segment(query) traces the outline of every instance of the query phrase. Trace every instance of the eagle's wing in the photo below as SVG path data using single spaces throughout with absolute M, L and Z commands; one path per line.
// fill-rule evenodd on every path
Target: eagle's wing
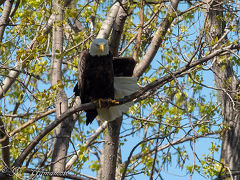
M 115 76 L 120 77 L 118 76 L 124 77 L 122 76 L 127 77 L 125 76 L 130 77 L 133 75 L 133 71 L 136 64 L 135 60 L 131 57 L 115 57 L 113 58 L 113 62 L 114 76 L 117 77 Z
M 137 84 L 137 78 L 135 77 L 114 77 L 114 87 L 115 99 L 124 98 L 122 97 L 127 96 L 137 91 L 139 88 Z M 133 102 L 130 102 L 125 104 L 114 106 L 109 107 L 111 108 L 98 108 L 97 111 L 99 116 L 102 121 L 112 121 L 119 117 L 124 113 L 127 113 L 129 107 L 133 105 Z
M 88 50 L 85 50 L 81 52 L 80 57 L 78 63 L 78 85 L 79 93 L 82 103 L 85 103 L 86 98 L 85 95 L 86 92 L 84 92 L 84 85 L 85 81 L 84 83 L 85 78 L 86 64 L 87 58 L 89 54 Z
M 122 98 L 131 94 L 137 91 L 139 88 L 137 84 L 137 78 L 135 77 L 130 77 L 133 75 L 133 71 L 136 64 L 135 60 L 133 58 L 129 57 L 114 57 L 113 60 L 114 76 L 114 91 L 115 99 Z M 130 102 L 122 105 L 115 106 L 108 108 L 99 108 L 97 109 L 98 113 L 99 116 L 102 121 L 112 121 L 119 117 L 124 113 L 128 111 L 129 107 L 133 105 L 134 104 Z

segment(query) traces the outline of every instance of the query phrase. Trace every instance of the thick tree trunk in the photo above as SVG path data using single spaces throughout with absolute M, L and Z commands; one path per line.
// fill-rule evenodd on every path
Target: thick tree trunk
M 1 150 L 2 160 L 4 163 L 3 165 L 9 168 L 10 166 L 10 151 L 9 138 L 6 132 L 3 121 L 2 120 L 0 116 L 0 138 L 4 138 L 4 139 L 1 143 Z M 14 0 L 7 0 L 4 5 L 4 8 L 1 16 L 0 23 L 0 41 L 1 43 L 4 35 L 5 28 L 9 21 L 9 18 L 12 7 Z M 6 180 L 10 180 L 13 178 L 11 177 L 7 177 L 3 179 Z M 0 95 L 0 100 L 3 96 Z M 4 92 L 5 88 L 1 90 Z M 9 88 L 12 84 L 9 84 Z M 4 87 L 6 87 L 5 85 Z M 11 79 L 11 76 L 10 77 Z
M 216 57 L 212 60 L 213 65 L 212 68 L 214 73 L 215 81 L 217 88 L 222 90 L 218 90 L 218 98 L 222 105 L 222 110 L 223 122 L 230 128 L 226 128 L 223 133 L 221 157 L 226 167 L 229 167 L 232 173 L 240 170 L 240 123 L 240 112 L 236 103 L 236 94 L 238 83 L 238 79 L 234 73 L 229 54 L 225 55 Z M 207 33 L 207 40 L 209 44 L 210 44 L 217 39 L 219 40 L 222 39 L 218 44 L 215 44 L 210 47 L 211 51 L 214 51 L 213 47 L 217 48 L 224 44 L 227 40 L 227 37 L 221 38 L 224 34 L 225 22 L 221 19 L 223 19 L 223 12 L 222 1 L 214 1 L 209 5 L 208 18 L 207 29 L 209 29 L 209 33 Z M 234 176 L 234 179 L 240 179 L 240 176 Z
M 55 86 L 57 91 L 58 91 L 55 103 L 56 109 L 56 117 L 58 117 L 68 109 L 68 102 L 66 94 L 63 87 L 61 78 L 62 74 L 61 69 L 62 61 L 61 54 L 63 50 L 63 27 L 62 23 L 63 19 L 63 10 L 62 1 L 53 1 L 53 8 L 56 13 L 55 25 L 53 29 L 52 57 L 51 78 L 51 82 L 52 86 Z M 71 116 L 63 121 L 60 125 L 56 127 L 55 134 L 56 134 L 56 138 L 53 149 L 52 162 L 52 166 L 51 168 L 53 172 L 61 172 L 65 171 L 66 157 L 72 130 L 74 125 L 73 117 Z M 58 177 L 52 177 L 52 179 L 65 179 Z
M 120 117 L 115 120 L 111 122 L 109 122 L 107 128 L 107 132 L 104 138 L 104 143 L 103 152 L 101 158 L 101 172 L 99 172 L 98 177 L 98 179 L 103 180 L 113 180 L 115 179 L 116 169 L 117 158 L 117 154 L 119 143 L 119 138 L 120 130 L 122 122 L 122 117 Z
M 6 128 L 5 130 L 4 124 L 1 117 L 0 118 L 0 139 L 2 139 L 1 146 L 2 162 L 3 166 L 7 168 L 10 168 L 10 152 L 9 137 L 6 133 Z M 10 180 L 13 178 L 11 177 L 6 177 L 1 179 L 5 180 Z
M 5 29 L 5 28 L 7 25 L 9 21 L 9 18 L 12 7 L 14 0 L 6 0 L 5 5 L 4 3 L 4 7 L 0 21 L 0 42 L 2 42 L 3 37 Z
M 0 43 L 2 42 L 4 34 L 5 29 L 7 24 L 8 24 L 9 20 L 9 18 L 12 7 L 14 1 L 12 0 L 7 0 L 4 5 L 4 9 L 3 10 L 0 21 Z M 11 86 L 14 81 L 11 79 L 14 79 L 17 75 L 18 77 L 19 72 L 15 71 L 10 71 L 9 75 L 8 76 L 4 81 L 2 84 L 3 84 L 0 89 L 0 99 L 3 98 L 4 95 Z M 2 51 L 1 49 L 0 51 Z M 17 65 L 16 67 L 18 67 Z M 18 63 L 17 64 L 18 66 Z
M 109 11 L 107 16 L 97 36 L 97 38 L 101 38 L 108 39 L 109 36 L 111 32 L 112 28 L 112 26 L 117 15 L 119 10 L 120 5 L 117 1 L 111 8 Z

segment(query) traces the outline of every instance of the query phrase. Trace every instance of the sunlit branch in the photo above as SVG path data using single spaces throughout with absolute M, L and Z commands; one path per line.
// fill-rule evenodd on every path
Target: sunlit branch
M 88 147 L 99 135 L 102 132 L 106 129 L 107 125 L 108 122 L 106 121 L 103 123 L 102 123 L 100 127 L 96 130 L 94 134 L 91 135 L 83 145 L 84 147 Z M 79 152 L 80 152 L 82 151 L 78 150 L 76 155 L 75 155 L 67 162 L 66 166 L 66 170 L 69 170 L 75 161 L 77 160 Z
M 27 127 L 32 124 L 38 120 L 51 114 L 55 112 L 55 108 L 53 109 L 48 111 L 41 114 L 36 117 L 33 118 L 26 122 L 22 125 L 19 127 L 15 129 L 11 132 L 8 134 L 11 136 L 15 135 L 17 133 L 23 129 Z

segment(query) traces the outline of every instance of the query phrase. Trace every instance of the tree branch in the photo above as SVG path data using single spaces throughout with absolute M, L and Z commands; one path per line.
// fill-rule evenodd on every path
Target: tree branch
M 206 136 L 206 134 L 198 135 L 191 136 L 187 137 L 188 133 L 187 133 L 181 138 L 180 138 L 177 140 L 170 142 L 167 144 L 157 147 L 156 147 L 151 150 L 149 150 L 148 154 L 150 154 L 156 151 L 158 151 L 158 152 L 170 147 L 171 146 L 179 144 L 184 142 L 194 140 L 192 139 L 197 139 L 202 137 L 206 137 Z M 136 148 L 143 143 L 154 139 L 162 139 L 166 137 L 165 135 L 165 137 L 161 137 L 149 138 L 140 142 L 136 145 L 134 147 L 130 153 L 127 161 L 122 164 L 125 168 L 123 173 L 122 175 L 122 179 L 120 180 L 123 180 L 126 175 L 127 169 L 128 166 L 132 158 L 133 159 L 138 159 L 142 157 L 142 156 L 146 156 L 146 153 L 144 153 L 140 152 L 140 153 L 134 156 L 132 156 L 133 153 Z M 217 132 L 209 132 L 207 135 L 211 135 L 218 134 Z
M 121 37 L 123 30 L 126 18 L 127 18 L 127 13 L 125 8 L 126 8 L 125 4 L 127 3 L 127 0 L 125 0 L 121 3 L 123 3 L 118 13 L 115 21 L 114 21 L 112 33 L 109 45 L 110 47 L 110 51 L 112 52 L 113 56 L 118 56 L 118 50 L 121 38 Z
M 24 124 L 17 128 L 12 131 L 9 135 L 12 136 L 14 135 L 23 129 L 27 127 L 35 122 L 40 119 L 51 114 L 55 112 L 55 109 L 51 109 L 53 110 L 50 110 L 41 114 L 34 118 L 33 118 L 26 122 Z
M 111 8 L 109 11 L 107 16 L 101 27 L 101 28 L 97 36 L 97 38 L 102 38 L 107 39 L 109 36 L 112 29 L 112 26 L 117 15 L 119 10 L 120 5 L 117 1 Z
M 166 34 L 168 29 L 169 29 L 171 24 L 173 21 L 177 16 L 176 12 L 178 4 L 180 0 L 175 0 L 173 1 L 172 1 L 171 5 L 168 10 L 166 17 L 164 18 L 156 32 L 148 49 L 142 59 L 136 67 L 135 66 L 134 72 L 134 76 L 136 77 L 140 77 L 145 71 L 149 66 L 156 54 Z
M 141 2 L 140 15 L 140 21 L 137 37 L 136 44 L 136 48 L 134 52 L 133 53 L 133 60 L 134 58 L 136 62 L 137 61 L 137 57 L 141 44 L 141 38 L 143 30 L 144 20 L 144 1 Z
M 13 10 L 11 12 L 10 17 L 13 17 L 18 8 L 20 4 L 20 0 L 17 0 L 15 4 L 15 6 Z

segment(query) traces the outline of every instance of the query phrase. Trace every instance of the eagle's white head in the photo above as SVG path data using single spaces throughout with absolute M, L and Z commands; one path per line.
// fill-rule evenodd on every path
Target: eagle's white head
M 91 56 L 104 56 L 109 54 L 109 48 L 108 41 L 106 39 L 100 38 L 98 38 L 94 40 L 90 46 L 90 48 L 89 52 Z

